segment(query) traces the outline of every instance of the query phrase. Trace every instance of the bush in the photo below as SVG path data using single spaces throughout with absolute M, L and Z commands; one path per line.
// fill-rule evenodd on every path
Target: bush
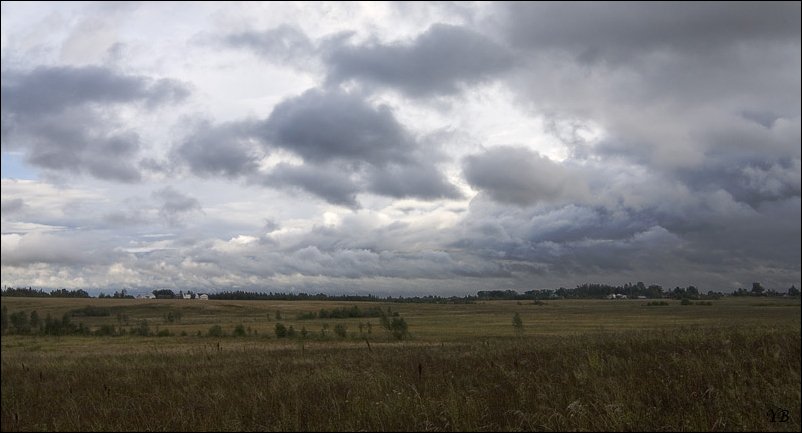
M 335 325 L 334 329 L 334 333 L 341 338 L 345 338 L 347 335 L 347 328 L 344 324 L 340 323 L 339 323 Z
M 682 304 L 680 305 L 692 305 L 693 303 L 687 298 L 683 298 L 680 303 Z
M 117 333 L 115 327 L 112 325 L 105 324 L 107 325 L 101 325 L 99 329 L 95 330 L 94 335 L 99 336 L 115 336 Z
M 169 311 L 165 314 L 164 318 L 167 323 L 172 323 L 180 320 L 182 316 L 181 312 L 175 311 Z
M 137 326 L 131 329 L 131 333 L 134 335 L 143 336 L 147 336 L 151 335 L 151 334 L 147 320 L 142 320 Z
M 286 338 L 288 334 L 288 331 L 286 327 L 281 323 L 277 323 L 275 326 L 275 330 L 274 331 L 278 339 L 279 338 Z
M 214 325 L 208 329 L 207 335 L 211 337 L 223 337 L 224 333 L 222 327 L 219 325 Z
M 396 339 L 401 340 L 408 336 L 408 326 L 404 319 L 399 317 L 394 317 L 390 323 L 390 331 Z
M 69 314 L 74 317 L 101 317 L 110 316 L 111 314 L 109 309 L 90 306 L 88 306 L 78 309 L 70 310 Z
M 246 336 L 246 331 L 244 325 L 240 324 L 234 328 L 233 335 L 238 337 L 242 337 Z
M 28 333 L 30 330 L 29 322 L 29 318 L 28 314 L 23 311 L 18 311 L 11 314 L 10 317 L 11 324 L 14 328 L 14 332 L 19 334 Z
M 399 316 L 399 312 L 391 313 L 388 306 L 388 313 L 393 315 L 392 321 L 388 316 L 382 312 L 380 319 L 382 326 L 392 334 L 395 338 L 400 340 L 408 336 L 408 326 L 405 320 Z
M 517 334 L 521 334 L 523 331 L 523 325 L 522 320 L 519 314 L 519 313 L 516 312 L 513 317 L 512 322 L 512 323 Z

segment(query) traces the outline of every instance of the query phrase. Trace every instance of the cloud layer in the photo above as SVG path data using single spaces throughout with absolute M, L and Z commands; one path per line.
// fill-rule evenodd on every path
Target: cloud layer
M 475 4 L 246 4 L 234 9 L 206 3 L 186 12 L 182 27 L 173 25 L 178 5 L 138 4 L 119 9 L 84 4 L 23 6 L 3 3 L 2 21 L 2 265 L 3 285 L 148 290 L 159 287 L 347 292 L 463 294 L 485 289 L 560 287 L 587 282 L 644 282 L 728 291 L 758 281 L 777 290 L 800 284 L 801 236 L 800 8 L 798 3 L 574 4 L 512 2 Z

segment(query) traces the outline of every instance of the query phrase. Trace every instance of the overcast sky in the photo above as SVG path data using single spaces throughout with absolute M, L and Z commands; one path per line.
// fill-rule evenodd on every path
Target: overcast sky
M 465 295 L 480 290 L 573 287 L 584 282 L 638 282 L 728 291 L 757 282 L 777 290 L 800 284 L 800 3 L 373 3 L 120 3 L 2 2 L 2 284 L 13 286 L 144 292 L 157 288 L 206 291 L 241 289 L 344 293 Z

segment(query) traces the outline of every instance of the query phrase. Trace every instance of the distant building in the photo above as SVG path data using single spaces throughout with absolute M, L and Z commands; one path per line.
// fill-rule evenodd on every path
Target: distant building
M 207 294 L 200 294 L 199 296 L 198 294 L 198 299 L 203 300 L 208 300 L 209 298 Z

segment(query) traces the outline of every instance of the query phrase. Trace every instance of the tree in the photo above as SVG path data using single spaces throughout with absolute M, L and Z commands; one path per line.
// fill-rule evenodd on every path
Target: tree
M 153 290 L 152 292 L 154 296 L 158 299 L 171 299 L 175 298 L 175 293 L 171 290 L 167 289 L 164 289 L 160 290 Z
M 793 284 L 788 290 L 787 292 L 789 296 L 799 296 L 800 294 L 800 292 Z
M 516 334 L 520 335 L 523 331 L 523 325 L 522 320 L 519 314 L 519 313 L 516 312 L 513 317 L 512 322 L 513 326 L 515 330 Z
M 753 295 L 758 296 L 762 296 L 765 290 L 759 282 L 755 282 L 752 286 L 752 290 L 751 291 Z

